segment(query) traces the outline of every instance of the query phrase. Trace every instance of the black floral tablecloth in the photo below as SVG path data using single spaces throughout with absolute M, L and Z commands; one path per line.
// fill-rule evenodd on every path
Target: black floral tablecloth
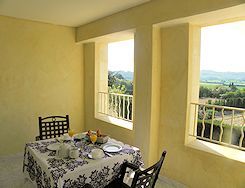
M 76 145 L 81 148 L 79 158 L 75 159 L 60 159 L 56 157 L 56 152 L 48 150 L 47 147 L 50 144 L 58 142 L 54 139 L 50 139 L 43 141 L 38 141 L 26 144 L 25 148 L 23 166 L 23 171 L 28 178 L 39 188 L 52 188 L 50 187 L 59 188 L 73 188 L 82 187 L 85 183 L 89 183 L 95 188 L 100 188 L 104 187 L 117 176 L 120 170 L 122 163 L 126 160 L 140 166 L 144 165 L 143 164 L 140 152 L 137 148 L 119 142 L 123 149 L 119 152 L 115 153 L 111 156 L 105 155 L 105 157 L 97 160 L 89 159 L 87 155 L 94 148 L 101 147 L 103 146 L 94 145 L 90 144 L 85 141 L 77 142 Z M 108 143 L 119 143 L 113 139 L 109 139 Z

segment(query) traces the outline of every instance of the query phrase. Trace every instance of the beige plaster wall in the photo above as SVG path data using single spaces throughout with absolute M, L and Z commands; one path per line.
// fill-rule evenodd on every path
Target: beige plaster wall
M 150 25 L 171 20 L 184 17 L 195 15 L 207 12 L 234 6 L 239 5 L 245 3 L 245 0 L 154 0 L 136 7 L 114 14 L 114 15 L 103 18 L 79 27 L 77 29 L 77 34 L 76 41 L 82 41 L 93 38 L 112 33 L 135 28 L 139 26 L 146 25 Z
M 0 155 L 14 153 L 23 151 L 25 142 L 33 141 L 38 134 L 38 116 L 59 115 L 69 114 L 71 127 L 78 131 L 83 130 L 84 125 L 83 98 L 83 61 L 82 46 L 75 43 L 75 30 L 71 28 L 16 19 L 1 16 L 0 19 Z
M 184 145 L 186 124 L 186 114 L 188 111 L 187 105 L 188 99 L 187 100 L 188 94 L 187 88 L 188 84 L 188 72 L 189 66 L 192 66 L 188 60 L 189 54 L 189 41 L 192 33 L 188 24 L 171 27 L 162 29 L 162 51 L 161 102 L 160 134 L 159 139 L 159 148 L 166 148 L 168 152 L 166 162 L 164 167 L 163 174 L 169 177 L 177 180 L 185 184 L 190 187 L 195 187 L 204 188 L 208 187 L 237 188 L 242 188 L 245 184 L 244 163 L 207 153 L 207 152 L 197 150 L 189 148 Z
M 180 25 L 174 27 L 163 29 L 161 36 L 159 37 L 159 33 L 154 29 L 153 24 L 156 23 L 211 11 L 242 4 L 244 0 L 217 0 L 219 1 L 205 0 L 196 1 L 190 0 L 172 0 L 170 1 L 156 0 L 151 2 L 107 17 L 77 28 L 77 41 L 83 41 L 115 32 L 131 29 L 135 29 L 135 85 L 134 130 L 130 131 L 117 126 L 94 119 L 94 77 L 95 63 L 93 51 L 94 43 L 85 44 L 84 52 L 85 60 L 85 116 L 86 128 L 95 129 L 99 127 L 106 132 L 111 132 L 111 136 L 128 143 L 133 143 L 140 148 L 144 157 L 146 164 L 152 163 L 160 154 L 165 148 L 168 152 L 167 157 L 161 174 L 194 188 L 199 187 L 232 187 L 241 188 L 245 186 L 244 163 L 237 162 L 229 159 L 205 152 L 189 148 L 185 146 L 185 136 L 187 124 L 188 106 L 191 96 L 189 92 L 193 84 L 196 86 L 197 81 L 191 80 L 191 75 L 198 75 L 198 73 L 191 73 L 187 71 L 193 70 L 190 64 L 197 60 L 196 57 L 190 57 L 190 53 L 194 48 L 190 44 L 192 33 L 188 24 Z M 159 54 L 156 50 L 160 50 L 161 64 L 157 63 Z M 215 19 L 215 14 L 211 14 L 210 20 Z M 159 81 L 159 70 L 160 68 L 161 81 Z M 196 90 L 192 95 L 196 95 Z M 161 44 L 157 43 L 161 40 Z
M 134 144 L 133 133 L 133 131 L 105 122 L 95 118 L 95 87 L 96 83 L 95 79 L 96 63 L 96 58 L 95 51 L 96 47 L 95 43 L 88 43 L 84 45 L 84 57 L 84 69 L 86 73 L 85 72 L 84 78 L 85 82 L 84 83 L 85 88 L 86 88 L 84 92 L 85 98 L 85 110 L 84 108 L 85 114 L 85 126 L 86 130 L 95 130 L 99 129 L 103 132 L 102 133 L 110 135 L 112 137 L 122 141 L 129 144 Z
M 164 150 L 159 150 L 158 146 L 159 136 L 160 136 L 159 131 L 159 123 L 161 114 L 160 111 L 161 104 L 160 102 L 161 94 L 160 90 L 161 86 L 161 32 L 160 28 L 155 28 L 154 26 L 153 30 L 152 39 L 152 70 L 151 68 L 152 74 L 152 82 L 151 101 L 152 99 L 151 108 L 151 115 L 150 132 L 149 153 L 152 153 L 149 157 L 149 165 L 155 163 L 159 158 L 159 157 L 163 151 Z
M 151 49 L 153 37 L 154 37 L 154 45 L 156 49 L 159 46 L 160 38 L 156 31 L 154 33 L 151 26 L 137 27 L 134 39 L 135 45 L 135 61 L 134 65 L 136 74 L 134 80 L 134 95 L 135 99 L 134 106 L 135 106 L 134 111 L 133 130 L 129 130 L 100 120 L 95 118 L 95 103 L 98 90 L 104 89 L 99 86 L 103 78 L 100 77 L 101 67 L 102 62 L 100 60 L 100 53 L 99 47 L 101 46 L 99 42 L 84 44 L 85 82 L 85 123 L 86 129 L 91 129 L 95 130 L 99 128 L 105 133 L 113 137 L 126 143 L 132 144 L 140 148 L 143 156 L 145 164 L 152 164 L 159 158 L 157 142 L 158 142 L 158 130 L 160 106 L 159 99 L 160 101 L 160 90 L 158 89 L 160 86 L 160 53 L 157 53 L 157 50 L 154 51 L 155 56 L 152 58 L 153 51 Z M 148 48 L 141 48 L 144 46 L 148 46 Z M 151 101 L 152 97 L 156 100 Z M 148 63 L 152 61 L 155 63 Z

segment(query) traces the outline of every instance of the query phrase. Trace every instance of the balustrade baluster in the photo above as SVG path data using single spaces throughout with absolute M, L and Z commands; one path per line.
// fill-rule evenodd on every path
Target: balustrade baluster
M 239 147 L 242 148 L 242 145 L 244 137 L 244 133 L 245 121 L 245 112 L 242 113 L 243 120 L 243 124 L 241 128 L 241 136 L 239 142 Z
M 211 123 L 210 136 L 210 140 L 212 140 L 213 132 L 213 127 L 215 112 L 215 107 L 213 107 L 212 110 L 212 118 Z
M 116 118 L 123 119 L 127 121 L 132 121 L 133 115 L 133 111 L 132 113 L 133 107 L 133 98 L 131 95 L 119 94 L 102 92 L 98 92 L 97 99 L 98 97 L 98 113 L 109 115 Z
M 108 93 L 105 93 L 105 113 L 108 114 L 108 112 L 109 106 L 108 108 L 109 104 L 108 97 Z
M 229 141 L 230 145 L 232 142 L 232 136 L 233 128 L 234 114 L 234 110 L 232 110 L 231 126 L 230 135 Z
M 125 119 L 125 96 L 123 96 L 123 119 Z
M 113 116 L 114 110 L 114 96 L 115 95 L 111 94 L 111 101 L 112 99 L 111 106 L 111 114 L 109 115 Z
M 205 125 L 206 112 L 206 108 L 207 107 L 203 106 L 203 114 L 204 112 L 202 122 L 202 128 L 201 137 L 204 137 Z
M 133 118 L 133 114 L 134 116 L 133 109 L 133 104 L 134 100 L 133 102 L 133 97 L 131 97 L 131 105 L 132 103 L 131 108 L 131 119 L 130 119 L 132 122 Z
M 115 95 L 115 110 L 114 117 L 117 117 L 118 115 L 118 104 L 117 99 L 118 97 L 119 96 Z
M 198 104 L 196 105 L 195 103 L 194 108 L 195 108 L 194 111 L 195 112 L 194 117 L 194 125 L 193 132 L 193 136 L 196 136 L 198 134 L 196 132 L 198 124 L 197 122 L 198 116 L 198 111 L 199 105 Z
M 220 132 L 219 139 L 219 143 L 221 143 L 223 134 L 223 129 L 224 115 L 224 108 L 222 108 L 222 119 L 220 125 Z
M 102 94 L 100 92 L 100 108 L 99 108 L 101 113 L 103 113 L 102 108 Z
M 190 126 L 189 135 L 197 138 L 198 139 L 203 140 L 221 145 L 227 146 L 233 148 L 239 149 L 245 151 L 244 143 L 245 135 L 244 131 L 245 129 L 245 109 L 226 106 L 221 106 L 208 104 L 190 103 L 195 106 L 194 110 L 195 114 L 193 114 L 195 119 L 193 120 L 194 126 Z M 239 128 L 240 135 L 237 139 L 236 137 L 233 143 L 233 134 L 237 125 L 241 125 Z M 207 119 L 208 112 L 209 108 L 212 109 L 212 119 Z M 207 133 L 206 131 L 210 123 L 210 132 L 207 138 Z M 200 118 L 198 114 L 200 113 L 201 111 L 204 115 Z M 229 138 L 222 140 L 224 134 Z M 199 119 L 201 122 L 200 133 L 199 130 Z M 225 110 L 232 112 L 232 113 L 225 114 Z M 221 111 L 216 116 L 216 110 Z M 217 128 L 215 123 L 220 122 Z M 231 130 L 226 135 L 225 132 Z M 214 138 L 217 134 L 218 138 Z
M 129 105 L 130 107 L 129 95 L 127 98 L 127 120 L 129 120 L 129 113 L 130 112 Z
M 119 96 L 119 113 L 118 117 L 121 118 L 121 96 L 119 94 L 118 98 Z

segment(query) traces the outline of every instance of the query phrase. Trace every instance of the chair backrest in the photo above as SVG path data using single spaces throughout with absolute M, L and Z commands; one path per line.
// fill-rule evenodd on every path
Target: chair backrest
M 165 151 L 164 151 L 160 159 L 157 163 L 150 167 L 142 171 L 139 170 L 135 172 L 135 173 L 131 186 L 133 188 L 154 188 L 156 182 L 158 178 L 159 173 L 164 160 L 167 152 Z
M 69 115 L 65 115 L 67 116 L 54 116 L 44 117 L 46 118 L 39 117 L 39 132 L 40 134 L 39 139 L 42 140 L 51 138 L 55 138 L 55 137 L 63 135 L 63 134 L 68 132 L 69 128 Z

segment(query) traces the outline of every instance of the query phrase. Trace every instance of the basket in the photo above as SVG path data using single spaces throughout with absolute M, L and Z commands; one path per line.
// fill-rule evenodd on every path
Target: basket
M 107 135 L 102 135 L 99 137 L 97 137 L 97 139 L 96 143 L 103 144 L 107 142 L 109 138 L 109 136 Z

